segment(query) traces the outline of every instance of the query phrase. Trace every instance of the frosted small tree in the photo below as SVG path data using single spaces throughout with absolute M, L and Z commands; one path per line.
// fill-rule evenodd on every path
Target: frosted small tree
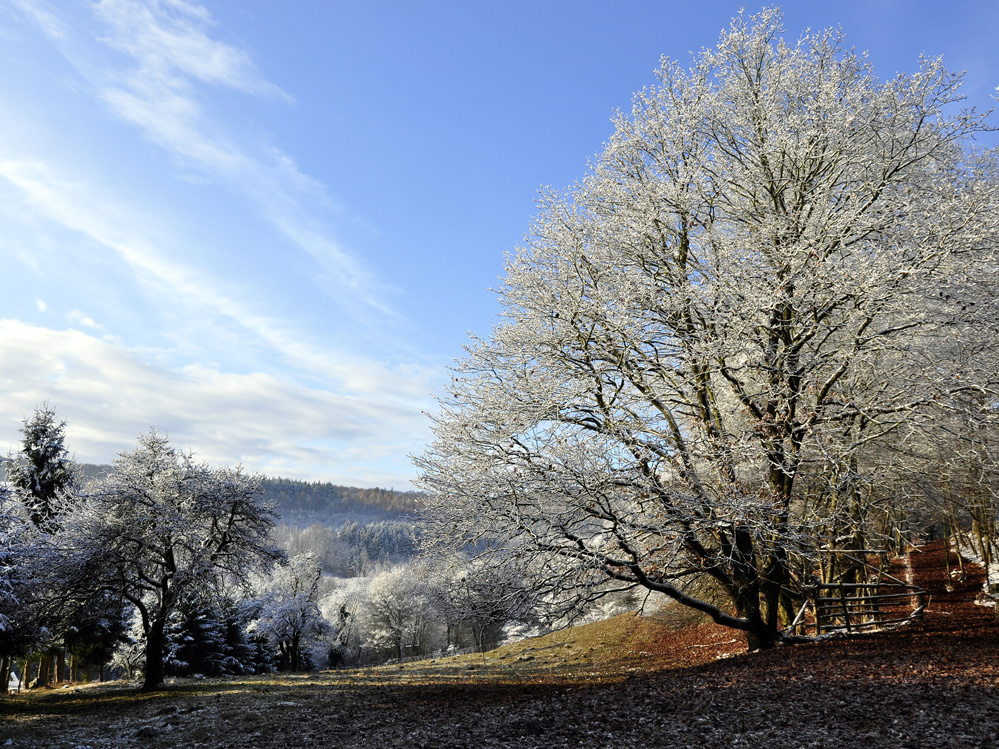
M 58 656 L 56 671 L 59 679 L 62 675 L 63 653 L 57 630 L 58 615 L 44 598 L 48 591 L 43 586 L 39 573 L 48 564 L 47 553 L 54 534 L 59 532 L 58 515 L 69 501 L 75 478 L 75 465 L 65 444 L 65 421 L 60 420 L 53 408 L 46 403 L 22 422 L 20 449 L 8 457 L 6 470 L 13 496 L 20 501 L 33 527 L 25 530 L 17 564 L 22 586 L 19 608 L 13 614 L 11 638 L 0 663 L 0 671 L 10 668 L 15 642 L 22 646 L 33 639 L 31 633 L 49 632 L 47 637 L 31 644 L 42 647 L 38 670 L 38 684 L 47 684 L 52 673 L 53 656 Z
M 462 557 L 435 559 L 427 588 L 435 609 L 448 628 L 448 645 L 463 647 L 461 629 L 467 629 L 476 650 L 483 652 L 498 646 L 504 628 L 509 624 L 526 622 L 534 620 L 535 597 L 532 591 L 509 565 L 485 566 L 481 560 L 471 561 Z
M 95 585 L 123 596 L 138 612 L 145 653 L 144 689 L 152 689 L 162 685 L 166 624 L 184 597 L 207 597 L 247 578 L 251 571 L 267 569 L 283 555 L 269 541 L 276 515 L 272 507 L 259 499 L 259 479 L 245 475 L 240 469 L 213 468 L 195 463 L 191 457 L 174 451 L 166 438 L 152 432 L 140 437 L 137 449 L 119 455 L 110 474 L 82 504 L 67 517 L 65 525 L 74 546 L 66 555 L 67 574 L 73 574 L 80 585 Z
M 955 110 L 961 79 L 927 58 L 915 74 L 880 83 L 866 58 L 843 48 L 841 32 L 827 31 L 785 42 L 779 12 L 768 10 L 750 19 L 739 16 L 714 48 L 700 53 L 689 70 L 664 59 L 657 85 L 637 94 L 631 113 L 617 116 L 614 134 L 582 183 L 564 193 L 546 192 L 527 244 L 508 263 L 500 297 L 504 318 L 487 339 L 475 339 L 457 368 L 434 425 L 436 440 L 418 460 L 441 546 L 505 555 L 532 573 L 538 596 L 566 609 L 611 584 L 657 590 L 746 634 L 751 648 L 771 647 L 779 637 L 781 611 L 801 589 L 812 553 L 836 527 L 861 528 L 883 451 L 929 433 L 934 412 L 970 390 L 988 391 L 994 372 L 948 359 L 949 340 L 968 334 L 970 278 L 992 278 L 997 235 L 996 155 L 975 152 L 969 140 L 984 127 L 983 115 Z M 699 593 L 707 579 L 729 603 L 719 605 Z
M 23 553 L 21 543 L 25 535 L 25 521 L 18 515 L 13 505 L 14 501 L 6 487 L 0 484 L 0 694 L 7 694 L 13 661 L 14 650 L 27 644 L 24 634 L 16 631 L 16 612 L 19 606 L 17 590 L 21 582 L 16 558 Z
M 9 613 L 17 604 L 17 598 L 14 591 L 18 578 L 17 562 L 16 558 L 21 551 L 21 544 L 25 534 L 25 522 L 15 510 L 13 497 L 8 489 L 0 483 L 0 632 L 6 631 L 10 622 Z
M 245 642 L 246 623 L 236 604 L 224 597 L 213 596 L 207 599 L 200 597 L 182 601 L 176 608 L 167 623 L 165 669 L 170 675 L 188 676 L 192 675 L 215 676 L 252 673 L 255 669 L 252 647 Z
M 316 664 L 315 651 L 322 649 L 329 651 L 335 632 L 320 610 L 322 572 L 318 564 L 309 553 L 292 556 L 288 563 L 277 568 L 265 586 L 265 592 L 252 603 L 256 613 L 249 627 L 250 632 L 261 635 L 274 644 L 280 653 L 282 664 L 293 672 L 300 671 L 306 663 Z
M 330 651 L 331 665 L 337 666 L 356 661 L 363 647 L 364 634 L 362 616 L 368 583 L 368 579 L 359 577 L 337 578 L 333 589 L 321 600 L 321 609 L 327 621 L 331 622 L 335 632 L 335 637 Z
M 376 574 L 371 578 L 363 604 L 361 625 L 365 638 L 365 645 L 369 648 L 401 659 L 409 655 L 422 655 L 430 652 L 438 634 L 438 615 L 433 606 L 428 586 L 421 580 L 422 576 L 415 565 L 396 567 Z
M 59 420 L 55 411 L 46 403 L 41 408 L 37 408 L 31 418 L 25 420 L 21 429 L 22 438 L 20 450 L 10 456 L 7 466 L 8 480 L 12 486 L 20 491 L 20 495 L 28 508 L 32 522 L 40 526 L 51 521 L 56 513 L 59 495 L 70 488 L 74 479 L 74 464 L 65 445 L 65 421 Z

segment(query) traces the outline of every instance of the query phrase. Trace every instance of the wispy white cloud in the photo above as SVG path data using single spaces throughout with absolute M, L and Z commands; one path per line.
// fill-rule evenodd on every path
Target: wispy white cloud
M 65 177 L 47 164 L 0 158 L 0 175 L 21 190 L 28 204 L 46 218 L 84 236 L 97 248 L 105 248 L 125 262 L 135 278 L 149 289 L 148 298 L 168 305 L 173 313 L 183 310 L 203 328 L 206 320 L 219 317 L 236 326 L 278 355 L 290 366 L 321 377 L 348 392 L 381 393 L 387 400 L 425 403 L 441 372 L 416 365 L 405 365 L 403 370 L 347 351 L 335 351 L 299 333 L 293 325 L 259 313 L 241 300 L 239 290 L 197 268 L 172 259 L 165 246 L 162 250 L 156 243 L 169 233 L 160 230 L 159 222 L 132 205 L 104 196 L 92 185 Z
M 98 323 L 84 313 L 79 310 L 73 309 L 66 316 L 67 322 L 71 325 L 79 327 L 83 327 L 104 332 L 107 330 L 106 327 Z
M 48 6 L 43 0 L 11 0 L 12 5 L 33 21 L 48 37 L 55 39 L 63 39 L 67 33 L 67 26 Z
M 13 320 L 0 320 L 0 451 L 15 444 L 20 417 L 47 399 L 68 420 L 71 445 L 82 461 L 103 462 L 132 445 L 137 434 L 152 426 L 169 433 L 176 443 L 215 463 L 243 461 L 249 468 L 289 476 L 399 486 L 411 475 L 406 455 L 417 450 L 427 434 L 422 411 L 434 407 L 430 395 L 443 373 L 415 362 L 381 361 L 317 339 L 312 326 L 290 319 L 292 304 L 275 313 L 275 300 L 264 295 L 269 278 L 256 283 L 227 276 L 222 262 L 207 270 L 215 248 L 193 244 L 167 211 L 141 197 L 140 187 L 128 193 L 111 186 L 115 178 L 34 149 L 0 147 L 0 183 L 10 206 L 3 215 L 30 240 L 10 239 L 6 251 L 44 280 L 48 263 L 72 257 L 91 279 L 119 285 L 136 308 L 120 314 L 97 306 L 83 289 L 64 296 L 39 289 L 35 305 L 39 312 L 56 311 L 70 328 L 58 331 Z M 217 39 L 212 15 L 200 4 L 179 0 L 106 0 L 90 7 L 103 30 L 99 47 L 85 37 L 93 25 L 62 22 L 62 6 L 14 0 L 24 16 L 39 26 L 80 76 L 71 85 L 74 96 L 82 90 L 169 155 L 199 186 L 220 185 L 245 200 L 261 233 L 277 233 L 303 253 L 295 262 L 314 261 L 302 276 L 326 278 L 323 288 L 347 314 L 367 322 L 393 316 L 388 291 L 328 226 L 329 198 L 323 185 L 303 172 L 291 157 L 269 144 L 248 144 L 225 126 L 224 113 L 212 112 L 212 94 L 223 88 L 288 103 L 292 98 L 263 77 L 246 51 Z M 129 336 L 119 329 L 131 314 L 142 319 L 142 334 Z
M 210 12 L 199 4 L 174 0 L 142 2 L 138 0 L 101 0 L 96 6 L 97 13 L 107 24 L 112 33 L 105 39 L 111 46 L 133 58 L 139 67 L 129 74 L 129 86 L 156 99 L 160 89 L 185 90 L 192 79 L 254 93 L 273 95 L 290 100 L 288 94 L 261 77 L 248 53 L 233 46 L 210 38 L 205 30 L 215 24 Z
M 148 138 L 190 168 L 195 167 L 211 178 L 221 179 L 254 203 L 271 225 L 320 265 L 333 296 L 347 299 L 346 312 L 356 315 L 360 310 L 354 301 L 380 314 L 393 314 L 385 301 L 389 291 L 332 236 L 328 228 L 300 205 L 303 194 L 324 201 L 325 186 L 301 172 L 293 159 L 272 144 L 254 155 L 220 130 L 202 104 L 201 86 L 223 87 L 290 101 L 291 97 L 260 74 L 248 54 L 207 34 L 214 23 L 208 10 L 194 3 L 141 2 L 137 0 L 103 0 L 96 9 L 110 30 L 105 43 L 128 56 L 133 66 L 111 73 L 112 84 L 102 87 L 100 96 L 119 117 L 140 129 Z
M 217 464 L 241 462 L 251 470 L 299 478 L 402 487 L 413 475 L 404 456 L 425 437 L 426 423 L 417 408 L 401 408 L 378 397 L 351 396 L 293 384 L 264 373 L 233 374 L 198 365 L 167 369 L 135 350 L 109 343 L 80 330 L 55 330 L 10 320 L 0 320 L 0 413 L 9 415 L 0 423 L 0 449 L 5 452 L 17 444 L 20 419 L 46 400 L 68 421 L 67 438 L 79 461 L 108 462 L 116 452 L 133 447 L 136 436 L 152 427 L 169 434 L 177 446 L 194 451 L 197 457 Z
M 210 302 L 216 291 L 205 288 L 197 271 L 166 259 L 143 237 L 138 225 L 145 222 L 135 220 L 140 214 L 135 208 L 101 195 L 94 185 L 75 180 L 55 171 L 53 167 L 41 162 L 6 159 L 0 161 L 0 175 L 21 190 L 28 204 L 45 217 L 117 253 L 145 282 L 171 294 L 202 303 Z
M 217 25 L 210 11 L 199 3 L 179 0 L 102 0 L 91 7 L 103 29 L 97 41 L 121 55 L 117 62 L 82 54 L 79 39 L 69 38 L 74 32 L 51 7 L 23 0 L 15 0 L 24 16 L 41 28 L 115 116 L 139 130 L 150 141 L 171 156 L 186 171 L 178 177 L 220 182 L 249 202 L 260 217 L 318 265 L 321 287 L 350 316 L 366 322 L 373 316 L 396 315 L 386 301 L 394 292 L 338 241 L 325 218 L 311 206 L 331 203 L 324 185 L 301 171 L 294 159 L 272 144 L 242 144 L 221 122 L 223 113 L 212 113 L 213 91 L 227 89 L 290 103 L 294 98 L 261 74 L 248 51 L 213 37 Z

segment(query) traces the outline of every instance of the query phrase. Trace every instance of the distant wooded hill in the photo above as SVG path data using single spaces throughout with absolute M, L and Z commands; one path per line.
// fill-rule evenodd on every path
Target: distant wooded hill
M 263 483 L 265 496 L 275 502 L 284 517 L 294 514 L 357 514 L 366 515 L 375 514 L 389 516 L 418 515 L 423 509 L 422 495 L 417 492 L 402 492 L 388 489 L 347 487 L 319 482 L 305 482 L 281 478 L 266 478 Z
M 262 485 L 264 498 L 274 502 L 283 520 L 288 523 L 300 525 L 326 521 L 330 516 L 337 516 L 339 522 L 375 518 L 397 518 L 403 516 L 419 516 L 423 506 L 421 493 L 413 491 L 404 492 L 390 489 L 348 487 L 322 482 L 308 482 L 282 478 L 265 478 Z M 84 482 L 99 478 L 110 470 L 111 466 L 81 463 L 77 465 Z

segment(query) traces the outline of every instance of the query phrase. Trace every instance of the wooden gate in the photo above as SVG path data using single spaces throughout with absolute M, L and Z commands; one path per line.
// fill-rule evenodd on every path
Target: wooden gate
M 814 584 L 806 588 L 807 600 L 789 630 L 813 626 L 816 635 L 839 631 L 850 633 L 872 630 L 922 617 L 926 604 L 925 590 L 897 578 L 887 572 L 887 553 L 874 550 L 820 550 L 819 554 L 838 555 L 837 564 L 820 564 L 820 570 L 838 570 L 832 580 L 823 581 L 816 577 Z M 805 609 L 811 607 L 813 622 L 804 622 Z M 877 557 L 878 564 L 870 564 L 871 557 Z

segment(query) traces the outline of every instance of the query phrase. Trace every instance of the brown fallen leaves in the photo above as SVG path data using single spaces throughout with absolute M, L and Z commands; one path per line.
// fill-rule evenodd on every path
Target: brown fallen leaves
M 983 582 L 981 571 L 970 567 L 967 580 L 949 585 L 939 543 L 911 555 L 914 577 L 933 596 L 925 620 L 892 631 L 748 654 L 730 631 L 706 625 L 677 629 L 653 619 L 628 616 L 514 645 L 491 654 L 381 668 L 278 678 L 265 677 L 179 684 L 151 696 L 123 688 L 83 689 L 9 698 L 1 703 L 0 745 L 62 747 L 535 747 L 761 746 L 776 747 L 989 747 L 999 745 L 999 631 L 993 610 L 974 604 Z

